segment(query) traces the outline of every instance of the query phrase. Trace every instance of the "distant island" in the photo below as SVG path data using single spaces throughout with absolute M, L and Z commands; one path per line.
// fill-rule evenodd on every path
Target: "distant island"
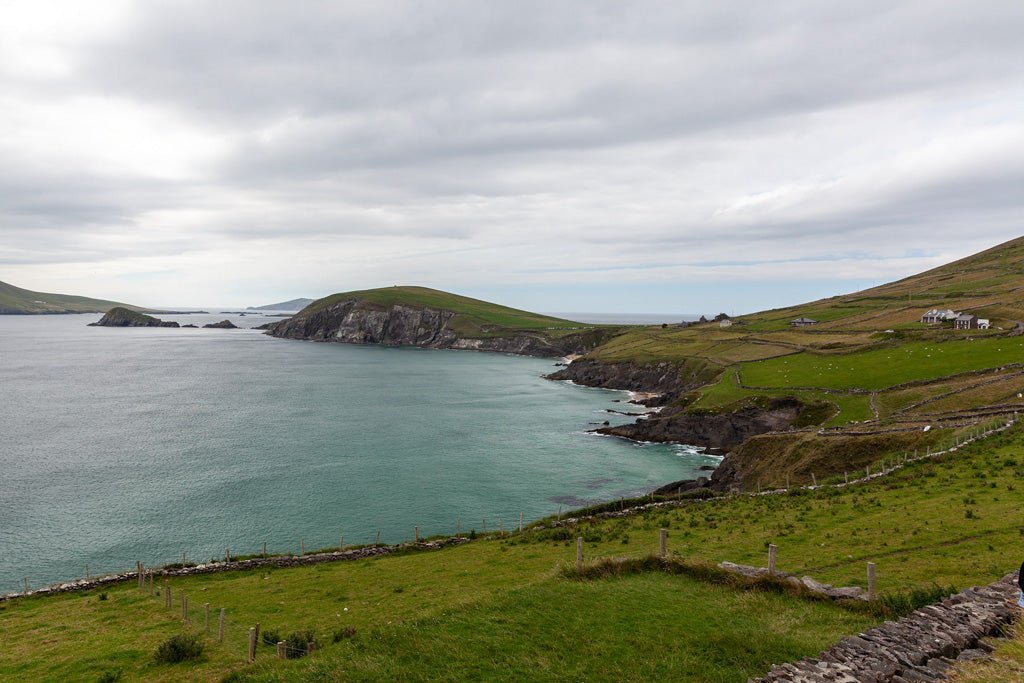
M 87 297 L 71 295 L 38 292 L 20 288 L 4 282 L 0 282 L 0 315 L 70 314 L 77 313 L 104 313 L 115 307 L 120 307 L 127 310 L 140 311 L 147 309 L 113 301 L 94 299 Z
M 261 306 L 250 306 L 245 310 L 254 311 L 299 311 L 305 308 L 309 305 L 314 302 L 314 299 L 304 298 L 298 298 L 292 300 Z

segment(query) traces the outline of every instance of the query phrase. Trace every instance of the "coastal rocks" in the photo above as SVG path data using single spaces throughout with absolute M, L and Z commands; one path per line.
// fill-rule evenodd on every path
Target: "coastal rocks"
M 888 622 L 858 635 L 845 638 L 816 657 L 776 666 L 755 683 L 806 683 L 826 681 L 893 683 L 939 680 L 955 660 L 985 657 L 990 647 L 980 638 L 999 635 L 1016 617 L 1016 572 L 988 586 L 967 589 L 938 603 L 924 607 L 895 622 Z
M 230 322 L 231 321 L 226 319 L 216 323 L 212 323 L 203 325 L 203 329 L 239 329 L 237 326 Z
M 641 441 L 658 442 L 676 442 L 725 449 L 733 448 L 752 436 L 789 427 L 798 416 L 801 408 L 799 401 L 784 399 L 775 400 L 765 408 L 749 408 L 732 413 L 699 413 L 685 412 L 682 408 L 670 413 L 660 413 L 634 423 L 599 429 L 598 433 Z
M 863 600 L 867 598 L 865 591 L 858 587 L 833 587 L 832 585 L 819 582 L 808 576 L 799 577 L 785 572 L 776 571 L 773 576 L 812 592 L 834 600 L 857 599 Z M 766 577 L 771 575 L 767 568 L 738 564 L 725 561 L 718 564 L 720 569 L 750 578 L 757 578 Z
M 653 392 L 659 395 L 643 402 L 648 406 L 663 405 L 668 398 L 673 398 L 691 387 L 691 381 L 683 377 L 675 364 L 668 362 L 645 364 L 626 362 L 607 363 L 589 359 L 577 359 L 566 367 L 547 376 L 547 379 L 569 381 L 585 386 L 622 390 Z
M 122 307 L 116 307 L 109 310 L 98 322 L 88 324 L 91 326 L 120 327 L 170 327 L 175 328 L 179 327 L 179 323 L 171 321 L 166 321 Z

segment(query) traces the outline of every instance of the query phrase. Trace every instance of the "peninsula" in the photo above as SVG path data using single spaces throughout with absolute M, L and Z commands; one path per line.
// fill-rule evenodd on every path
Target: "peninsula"
M 0 315 L 62 314 L 83 313 L 103 313 L 114 307 L 122 307 L 129 310 L 145 310 L 138 307 L 117 302 L 72 295 L 38 292 L 20 288 L 4 282 L 0 282 Z

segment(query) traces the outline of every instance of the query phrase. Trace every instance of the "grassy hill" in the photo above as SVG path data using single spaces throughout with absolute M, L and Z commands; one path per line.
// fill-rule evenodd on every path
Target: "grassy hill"
M 739 317 L 727 328 L 715 323 L 678 327 L 635 328 L 594 350 L 586 357 L 604 363 L 676 363 L 687 377 L 713 379 L 678 397 L 657 419 L 670 419 L 675 412 L 728 414 L 767 404 L 772 398 L 793 397 L 812 408 L 799 437 L 788 434 L 776 437 L 790 444 L 799 441 L 802 456 L 789 473 L 808 481 L 813 468 L 819 474 L 840 472 L 846 463 L 834 455 L 835 436 L 858 434 L 889 435 L 891 444 L 873 452 L 878 460 L 907 447 L 902 433 L 944 423 L 974 423 L 991 413 L 1024 410 L 1024 340 L 1009 334 L 1018 319 L 1024 319 L 1024 238 L 1019 238 L 970 257 L 893 283 L 848 295 Z M 919 321 L 923 313 L 932 307 L 967 312 L 991 319 L 991 329 L 955 330 L 951 323 L 930 326 Z M 745 486 L 776 474 L 751 456 Z M 751 453 L 759 449 L 778 450 L 768 437 L 743 445 Z M 790 321 L 806 316 L 819 322 L 805 327 L 792 327 Z M 818 457 L 807 455 L 817 449 Z
M 372 559 L 295 568 L 237 572 L 170 579 L 174 605 L 167 610 L 161 597 L 139 592 L 132 583 L 86 593 L 22 599 L 0 604 L 0 625 L 7 645 L 0 652 L 0 676 L 6 680 L 96 680 L 119 671 L 122 680 L 340 681 L 357 680 L 617 680 L 742 681 L 766 671 L 771 664 L 815 653 L 842 637 L 881 622 L 886 613 L 721 582 L 712 571 L 678 574 L 656 571 L 579 580 L 558 570 L 573 561 L 576 535 L 584 537 L 586 560 L 647 556 L 657 547 L 659 528 L 669 529 L 669 553 L 695 566 L 724 560 L 763 566 L 768 542 L 779 545 L 779 569 L 840 585 L 865 585 L 865 562 L 876 562 L 883 605 L 895 610 L 915 589 L 988 583 L 1016 567 L 1007 550 L 1019 546 L 1023 431 L 1017 428 L 932 461 L 913 464 L 887 477 L 845 488 L 795 491 L 785 495 L 724 497 L 608 519 L 587 518 L 568 528 L 528 529 L 521 533 L 479 535 L 475 542 L 435 552 L 408 552 Z M 309 629 L 321 647 L 313 656 L 279 661 L 272 646 L 259 644 L 255 664 L 245 662 L 247 629 L 257 623 L 276 637 Z M 160 641 L 181 632 L 199 633 L 207 647 L 199 661 L 179 664 L 156 664 L 152 655 Z M 221 606 L 228 611 L 225 641 L 216 638 L 216 616 Z M 191 603 L 190 623 L 183 623 L 179 597 L 184 593 Z M 203 631 L 203 602 L 212 605 L 211 635 Z
M 0 314 L 55 314 L 72 313 L 103 313 L 114 307 L 123 307 L 135 310 L 145 310 L 139 308 L 116 302 L 69 295 L 37 292 L 16 287 L 0 281 Z

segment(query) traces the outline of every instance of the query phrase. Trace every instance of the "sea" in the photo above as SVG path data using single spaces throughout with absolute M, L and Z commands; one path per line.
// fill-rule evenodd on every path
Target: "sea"
M 517 527 L 521 513 L 526 522 L 583 505 L 641 493 L 671 481 L 699 476 L 720 460 L 687 445 L 641 444 L 590 433 L 606 421 L 616 425 L 638 418 L 620 413 L 643 412 L 625 392 L 588 388 L 544 379 L 558 360 L 500 354 L 281 340 L 251 328 L 280 318 L 215 311 L 159 318 L 198 325 L 229 319 L 243 330 L 89 327 L 100 315 L 0 316 L 0 594 L 93 575 L 181 561 L 196 562 L 260 552 L 298 553 L 342 544 L 399 543 L 421 536 Z

